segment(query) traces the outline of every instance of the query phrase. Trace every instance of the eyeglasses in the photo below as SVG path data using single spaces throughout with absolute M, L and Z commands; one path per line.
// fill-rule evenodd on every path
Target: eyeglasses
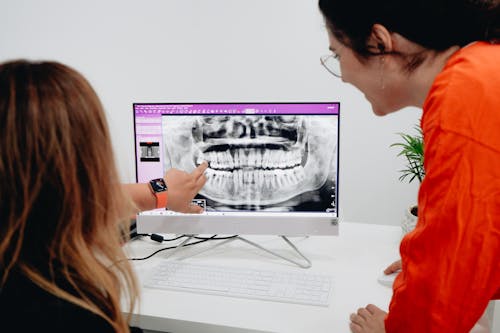
M 321 56 L 320 59 L 321 64 L 324 66 L 327 71 L 336 77 L 340 78 L 342 77 L 339 59 L 339 55 L 335 53 L 331 53 L 331 54 Z

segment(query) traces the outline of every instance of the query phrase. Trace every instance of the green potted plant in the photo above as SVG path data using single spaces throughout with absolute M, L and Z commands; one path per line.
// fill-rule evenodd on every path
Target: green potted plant
M 399 178 L 400 181 L 407 181 L 410 183 L 415 180 L 418 180 L 420 184 L 425 176 L 424 163 L 423 165 L 424 157 L 424 148 L 422 131 L 419 126 L 415 126 L 416 134 L 397 133 L 403 141 L 392 144 L 391 147 L 396 147 L 400 149 L 398 156 L 404 156 L 406 163 L 405 169 L 399 171 L 401 174 Z M 404 234 L 410 231 L 416 226 L 418 211 L 417 205 L 409 207 L 405 215 L 405 218 L 402 223 L 402 227 Z

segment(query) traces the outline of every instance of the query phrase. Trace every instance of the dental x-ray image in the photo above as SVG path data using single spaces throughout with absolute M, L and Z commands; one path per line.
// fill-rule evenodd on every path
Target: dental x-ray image
M 227 210 L 315 211 L 328 212 L 336 212 L 336 191 L 338 120 L 337 116 L 333 115 L 221 115 L 163 115 L 162 120 L 162 131 L 165 157 L 164 162 L 164 170 L 173 167 L 188 171 L 191 171 L 204 160 L 208 161 L 209 167 L 206 172 L 207 182 L 197 197 L 206 199 L 206 209 L 222 211 Z

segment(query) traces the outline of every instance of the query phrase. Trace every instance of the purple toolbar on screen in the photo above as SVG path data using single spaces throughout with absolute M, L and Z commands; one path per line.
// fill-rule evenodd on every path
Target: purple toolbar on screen
M 198 115 L 211 114 L 215 115 L 226 114 L 278 114 L 300 114 L 304 115 L 309 114 L 339 114 L 339 103 L 271 103 L 267 104 L 261 103 L 257 103 L 253 104 L 249 103 L 245 104 L 241 103 L 229 104 L 144 104 L 138 103 L 134 105 L 135 115 L 152 115 L 171 114 L 186 115 L 193 114 Z

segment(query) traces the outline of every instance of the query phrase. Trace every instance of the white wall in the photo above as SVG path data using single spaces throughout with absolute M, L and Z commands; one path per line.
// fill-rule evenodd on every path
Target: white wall
M 319 65 L 319 56 L 328 52 L 327 36 L 315 0 L 84 0 L 0 0 L 0 61 L 16 58 L 60 60 L 82 72 L 94 86 L 106 108 L 122 180 L 131 183 L 135 178 L 133 140 L 132 103 L 137 102 L 284 101 L 341 101 L 340 181 L 339 190 L 341 219 L 348 221 L 398 225 L 405 208 L 416 201 L 417 185 L 400 183 L 398 177 L 404 161 L 396 156 L 397 150 L 388 146 L 399 139 L 395 132 L 412 131 L 420 116 L 420 110 L 408 109 L 383 118 L 375 117 L 362 94 L 329 74 Z

